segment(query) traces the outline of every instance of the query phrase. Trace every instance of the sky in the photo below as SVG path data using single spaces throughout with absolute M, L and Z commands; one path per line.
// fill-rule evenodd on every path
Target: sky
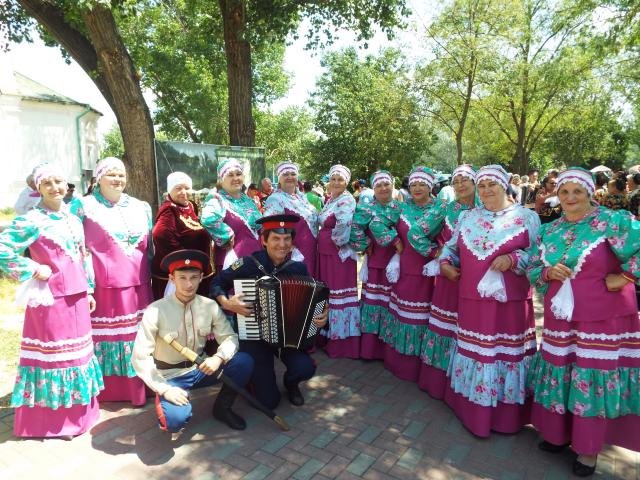
M 98 130 L 103 136 L 116 122 L 115 116 L 97 88 L 78 64 L 73 61 L 69 64 L 65 62 L 58 48 L 45 46 L 36 33 L 33 43 L 12 44 L 9 52 L 0 52 L 0 70 L 14 70 L 58 92 L 79 102 L 89 104 L 104 115 L 99 122 Z M 314 88 L 316 79 L 322 74 L 320 59 L 323 52 L 315 53 L 304 50 L 304 33 L 309 27 L 304 23 L 299 27 L 300 39 L 289 44 L 285 53 L 284 68 L 292 74 L 291 88 L 288 94 L 273 105 L 272 109 L 277 112 L 291 105 L 303 106 Z M 433 8 L 438 2 L 434 0 L 408 0 L 407 5 L 415 12 L 409 20 L 409 28 L 391 44 L 381 32 L 368 42 L 369 46 L 368 50 L 362 50 L 362 54 L 375 53 L 382 47 L 389 46 L 399 46 L 411 56 L 422 56 L 426 53 L 419 46 L 419 39 L 423 34 L 425 25 L 431 21 Z M 350 45 L 358 46 L 355 35 L 344 30 L 338 32 L 339 39 L 328 50 L 340 49 Z M 153 95 L 149 92 L 145 92 L 145 97 L 152 112 L 154 107 Z

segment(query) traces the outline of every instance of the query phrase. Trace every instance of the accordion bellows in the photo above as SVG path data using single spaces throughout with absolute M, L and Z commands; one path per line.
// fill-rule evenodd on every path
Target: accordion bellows
M 256 281 L 255 311 L 261 338 L 272 346 L 281 348 L 286 347 L 301 349 L 306 349 L 312 346 L 318 330 L 313 322 L 313 318 L 321 313 L 327 304 L 329 297 L 329 288 L 322 282 L 317 281 L 310 277 L 284 277 L 278 278 L 265 275 Z

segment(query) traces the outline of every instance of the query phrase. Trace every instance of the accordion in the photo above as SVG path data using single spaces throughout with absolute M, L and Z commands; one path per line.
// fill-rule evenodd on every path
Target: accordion
M 238 317 L 238 328 L 240 340 L 263 340 L 272 346 L 280 348 L 286 347 L 305 349 L 312 346 L 318 330 L 312 319 L 323 311 L 328 302 L 329 296 L 329 289 L 324 283 L 317 281 L 310 277 L 279 277 L 265 276 L 254 281 L 254 298 L 255 317 Z M 245 297 L 248 301 L 252 295 L 250 282 L 245 281 L 245 287 L 235 284 L 235 293 L 245 293 Z

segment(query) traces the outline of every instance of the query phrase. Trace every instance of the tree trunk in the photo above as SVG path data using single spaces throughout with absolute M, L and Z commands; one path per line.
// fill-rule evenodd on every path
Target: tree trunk
M 157 208 L 158 194 L 154 153 L 154 136 L 153 123 L 139 84 L 139 78 L 128 52 L 122 41 L 113 16 L 110 10 L 97 4 L 93 9 L 84 12 L 83 17 L 88 33 L 98 58 L 98 70 L 105 79 L 113 96 L 116 115 L 122 135 L 125 151 L 123 160 L 127 166 L 129 191 L 132 195 L 150 203 L 155 212 Z
M 158 205 L 158 198 L 154 152 L 154 132 L 150 114 L 139 85 L 138 78 L 129 55 L 123 43 L 110 10 L 98 5 L 91 10 L 82 11 L 82 16 L 87 32 L 87 36 L 67 22 L 64 10 L 49 2 L 38 0 L 19 0 L 26 12 L 37 20 L 75 60 L 89 76 L 100 91 L 116 116 L 123 139 L 125 154 L 123 160 L 127 166 L 128 182 L 128 190 L 132 195 L 150 203 L 155 212 Z
M 20 4 L 28 14 L 47 30 L 81 67 L 88 74 L 114 112 L 115 110 L 113 98 L 104 78 L 98 74 L 98 62 L 95 50 L 88 38 L 65 20 L 64 12 L 59 8 L 48 2 L 39 0 L 19 0 Z
M 461 113 L 459 124 L 456 133 L 457 163 L 460 166 L 463 162 L 463 138 L 466 121 L 468 115 L 475 82 L 475 75 L 478 61 L 474 52 L 471 52 L 471 56 L 470 60 L 471 68 L 468 72 L 466 78 L 466 89 L 464 102 Z
M 463 146 L 462 142 L 463 136 L 463 130 L 464 126 L 461 125 L 455 134 L 456 145 L 457 155 L 457 165 L 462 165 L 463 161 Z
M 249 42 L 246 38 L 246 9 L 244 0 L 218 0 L 223 20 L 225 49 L 227 64 L 229 127 L 230 144 L 240 146 L 255 146 L 255 124 L 252 114 L 252 82 L 251 59 L 251 47 Z

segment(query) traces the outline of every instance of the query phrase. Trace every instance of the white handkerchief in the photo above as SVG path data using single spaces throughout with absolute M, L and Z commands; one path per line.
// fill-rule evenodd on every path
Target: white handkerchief
M 440 263 L 439 259 L 434 259 L 424 265 L 422 273 L 425 276 L 433 277 L 434 276 L 438 276 L 440 273 Z
M 359 278 L 362 283 L 366 283 L 368 279 L 368 255 L 364 254 L 362 258 L 362 262 L 359 273 Z
M 571 321 L 574 305 L 574 298 L 570 279 L 566 278 L 562 283 L 561 287 L 551 300 L 551 309 L 556 318 L 568 321 Z
M 398 281 L 400 272 L 400 255 L 396 252 L 390 260 L 387 266 L 385 271 L 387 280 L 391 283 L 395 283 Z
M 342 262 L 344 262 L 348 259 L 350 258 L 357 262 L 358 260 L 358 256 L 354 249 L 350 246 L 349 245 L 345 245 L 339 248 L 339 257 Z
M 54 299 L 47 281 L 31 278 L 20 285 L 17 289 L 15 303 L 18 306 L 26 307 L 49 306 L 53 305 Z
M 504 278 L 502 272 L 493 270 L 488 270 L 479 282 L 477 289 L 479 294 L 483 297 L 490 298 L 488 297 L 494 298 L 500 302 L 506 302 L 507 299 Z

